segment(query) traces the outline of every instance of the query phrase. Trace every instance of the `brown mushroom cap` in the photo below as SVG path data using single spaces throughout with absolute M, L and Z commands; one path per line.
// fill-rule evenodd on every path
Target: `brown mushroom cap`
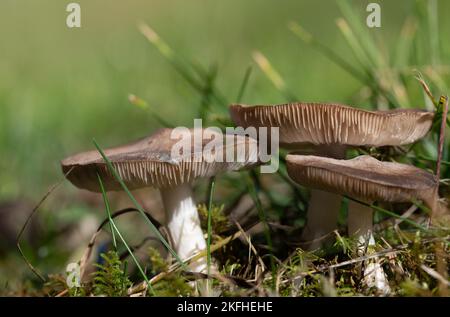
M 134 189 L 152 186 L 158 188 L 167 188 L 181 184 L 190 182 L 199 177 L 210 177 L 224 171 L 238 170 L 245 167 L 257 164 L 257 153 L 256 140 L 247 137 L 235 135 L 226 135 L 216 132 L 210 132 L 210 139 L 203 137 L 200 151 L 194 149 L 193 136 L 191 140 L 191 153 L 182 154 L 174 160 L 171 156 L 171 151 L 173 146 L 183 138 L 171 139 L 172 129 L 161 129 L 150 136 L 129 144 L 104 150 L 104 152 L 129 189 Z M 72 169 L 67 178 L 77 187 L 96 192 L 100 191 L 97 174 L 101 176 L 106 190 L 120 190 L 121 186 L 109 170 L 106 163 L 98 151 L 87 151 L 68 157 L 61 162 L 62 170 L 65 174 Z M 234 151 L 235 155 L 240 151 L 245 151 L 242 162 L 227 162 L 225 156 L 228 151 Z M 188 135 L 193 135 L 194 129 L 189 129 Z M 206 144 L 217 146 L 211 147 L 207 151 Z M 213 159 L 221 157 L 223 161 Z
M 429 202 L 434 196 L 438 183 L 434 175 L 414 166 L 390 162 L 381 162 L 370 156 L 365 155 L 349 160 L 339 160 L 325 157 L 294 155 L 286 155 L 288 175 L 295 181 L 303 185 L 345 195 L 365 201 L 408 202 L 414 199 L 418 199 Z
M 279 105 L 258 105 L 254 106 L 240 105 L 230 105 L 230 111 L 231 117 L 236 125 L 246 128 L 251 126 L 256 127 L 279 127 L 279 133 L 280 143 L 284 145 L 292 145 L 305 143 L 322 144 L 341 144 L 357 146 L 365 145 L 370 146 L 393 146 L 412 143 L 421 138 L 428 132 L 432 124 L 434 113 L 420 110 L 404 109 L 385 111 L 368 111 L 338 104 L 310 103 L 292 103 Z

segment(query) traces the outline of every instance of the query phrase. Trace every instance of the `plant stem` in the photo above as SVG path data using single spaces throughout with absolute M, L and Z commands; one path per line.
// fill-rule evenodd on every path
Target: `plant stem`
M 436 177 L 440 179 L 441 163 L 445 138 L 446 121 L 448 110 L 448 96 L 441 96 L 439 102 L 439 106 L 442 106 L 442 114 L 440 131 L 439 136 L 438 150 L 438 154 L 436 166 Z
M 104 188 L 103 183 L 99 174 L 97 173 L 98 178 L 100 186 L 102 193 L 103 200 L 105 205 L 106 213 L 107 211 L 107 216 L 109 221 L 110 229 L 112 236 L 114 250 L 117 251 L 117 244 L 115 234 L 115 232 L 113 228 L 109 202 L 107 198 L 105 189 Z
M 241 85 L 236 99 L 236 103 L 240 103 L 244 94 L 246 88 L 248 83 L 248 81 L 252 71 L 252 66 L 250 65 L 246 70 L 245 75 L 244 73 L 244 78 Z
M 208 233 L 207 240 L 207 255 L 208 275 L 210 274 L 211 256 L 211 245 L 212 225 L 212 204 L 215 187 L 215 177 L 212 177 L 210 181 L 209 195 L 208 208 L 207 230 L 207 235 Z
M 213 198 L 215 187 L 215 177 L 211 177 L 210 182 L 209 192 L 208 207 L 207 228 L 207 271 L 208 277 L 210 274 L 211 262 L 211 247 L 212 225 L 212 206 Z M 210 287 L 209 282 L 209 278 L 207 281 L 207 285 L 208 293 Z

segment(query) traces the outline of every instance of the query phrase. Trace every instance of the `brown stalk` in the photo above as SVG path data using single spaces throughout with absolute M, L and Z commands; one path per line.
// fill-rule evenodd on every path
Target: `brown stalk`
M 30 269 L 42 282 L 46 282 L 45 277 L 39 272 L 37 268 L 35 268 L 27 258 L 24 253 L 22 249 L 20 244 L 20 240 L 26 228 L 34 215 L 40 207 L 44 202 L 56 188 L 64 182 L 66 178 L 71 172 L 73 168 L 70 168 L 61 180 L 57 183 L 52 186 L 33 209 L 18 234 L 16 240 L 16 246 L 21 256 L 24 260 Z
M 442 115 L 441 124 L 439 136 L 438 151 L 437 163 L 436 168 L 436 174 L 437 178 L 440 178 L 440 174 L 442 157 L 444 143 L 445 139 L 446 121 L 448 110 L 448 96 L 441 96 L 439 102 L 439 104 L 443 106 L 443 110 Z

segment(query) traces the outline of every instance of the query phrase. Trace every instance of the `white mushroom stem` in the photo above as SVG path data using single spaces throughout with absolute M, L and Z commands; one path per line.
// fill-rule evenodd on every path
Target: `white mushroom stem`
M 353 236 L 357 238 L 357 255 L 362 256 L 365 254 L 366 248 L 370 239 L 372 235 L 373 225 L 373 212 L 372 208 L 363 205 L 349 199 L 348 206 L 348 213 L 347 222 L 348 232 L 349 236 Z
M 357 256 L 363 256 L 372 253 L 375 245 L 375 242 L 373 234 L 373 209 L 353 201 L 349 199 L 348 212 L 348 235 L 357 237 Z M 378 258 L 365 260 L 364 264 L 363 283 L 369 288 L 375 288 L 380 294 L 385 295 L 390 294 L 390 289 L 387 277 L 382 267 Z
M 336 194 L 316 189 L 312 189 L 307 214 L 306 224 L 302 232 L 301 240 L 304 241 L 303 248 L 310 250 L 318 249 L 327 239 L 327 235 L 337 229 L 337 223 L 342 197 Z
M 175 251 L 182 260 L 185 260 L 197 253 L 206 249 L 206 242 L 201 227 L 197 209 L 194 201 L 192 189 L 189 184 L 182 184 L 175 187 L 165 189 L 161 189 L 161 194 L 165 209 L 166 215 L 166 225 L 170 235 L 172 242 Z M 199 272 L 206 273 L 207 269 L 206 256 L 190 264 L 189 268 L 194 272 Z
M 310 250 L 318 249 L 326 241 L 330 241 L 324 237 L 337 229 L 337 223 L 342 199 L 341 195 L 336 194 L 316 189 L 311 189 L 311 194 L 306 217 L 306 225 L 303 230 L 301 240 L 304 241 L 303 248 Z M 317 146 L 315 155 L 316 155 L 341 159 L 345 158 L 346 146 L 344 145 L 334 144 L 336 145 L 325 145 Z

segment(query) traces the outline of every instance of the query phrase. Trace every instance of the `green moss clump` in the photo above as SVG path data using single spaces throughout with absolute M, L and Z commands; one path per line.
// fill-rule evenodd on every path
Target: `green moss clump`
M 211 220 L 212 232 L 213 236 L 221 235 L 226 232 L 230 230 L 231 225 L 229 220 L 223 212 L 224 205 L 219 206 L 213 205 L 211 212 Z M 202 228 L 206 233 L 207 229 L 208 211 L 208 207 L 201 203 L 198 207 L 198 211 L 201 223 Z
M 127 296 L 128 290 L 132 284 L 126 272 L 126 263 L 121 262 L 117 252 L 113 251 L 108 251 L 106 254 L 102 253 L 101 256 L 104 260 L 104 264 L 96 264 L 98 271 L 94 273 L 93 286 L 93 295 L 115 296 L 113 297 L 122 296 Z
M 164 278 L 153 285 L 153 289 L 155 293 L 155 296 L 169 297 L 188 296 L 192 296 L 194 291 L 180 271 L 176 271 L 168 274 Z M 151 265 L 151 271 L 153 275 L 155 275 L 161 272 L 164 272 L 168 270 L 168 266 L 167 262 L 155 248 L 149 246 L 148 252 Z

